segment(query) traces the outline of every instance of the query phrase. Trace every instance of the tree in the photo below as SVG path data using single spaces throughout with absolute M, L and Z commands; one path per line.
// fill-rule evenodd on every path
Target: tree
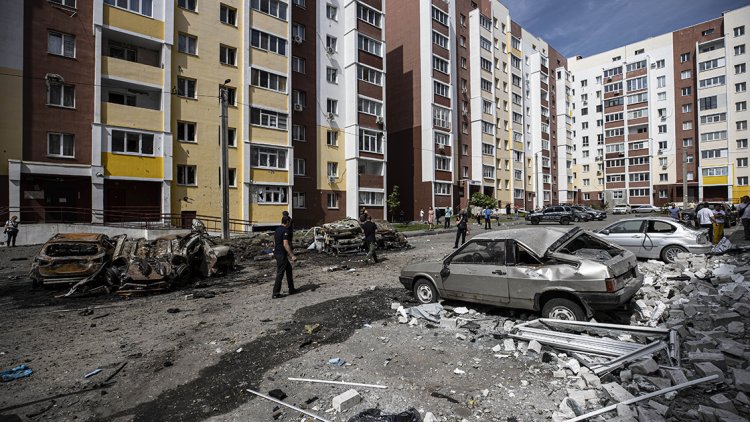
M 472 196 L 469 204 L 477 207 L 484 208 L 488 206 L 492 209 L 497 208 L 497 200 L 490 196 L 484 194 L 480 192 L 475 192 Z
M 388 196 L 387 201 L 387 205 L 391 215 L 391 221 L 395 221 L 395 212 L 400 206 L 400 191 L 398 185 L 394 185 L 392 191 Z

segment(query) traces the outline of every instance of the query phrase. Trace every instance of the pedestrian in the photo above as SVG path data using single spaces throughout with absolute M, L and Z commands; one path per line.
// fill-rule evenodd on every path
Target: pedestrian
M 508 218 L 509 220 L 511 213 L 511 205 L 512 204 L 508 203 L 505 208 L 506 212 L 506 218 Z
M 399 221 L 402 225 L 404 223 L 404 219 L 405 215 L 403 208 L 399 213 Z
M 516 204 L 514 208 L 515 212 L 515 220 L 518 220 L 519 206 Z
M 368 213 L 365 207 L 362 207 L 360 213 L 359 220 L 360 218 L 360 223 L 364 223 L 367 219 L 368 215 Z
M 446 207 L 445 212 L 445 217 L 444 226 L 445 230 L 450 228 L 451 219 L 453 215 L 452 208 L 453 207 Z
M 293 220 L 290 216 L 289 212 L 285 210 L 285 211 L 282 212 L 282 218 L 287 216 L 290 220 L 289 233 L 289 242 L 292 246 L 293 248 L 293 243 L 294 225 Z
M 713 217 L 713 211 L 709 208 L 707 203 L 704 203 L 698 212 L 696 218 L 700 228 L 708 229 L 708 238 L 709 242 L 713 242 L 713 225 L 712 221 Z
M 741 221 L 743 226 L 744 234 L 744 240 L 750 241 L 750 196 L 745 196 L 741 197 L 741 202 L 738 207 L 738 217 Z
M 680 219 L 680 212 L 679 208 L 677 208 L 675 203 L 673 203 L 671 208 L 669 209 L 669 213 L 672 218 L 679 221 Z
M 483 212 L 484 216 L 484 223 L 485 221 L 484 228 L 487 229 L 491 229 L 491 221 L 492 211 L 489 206 L 486 206 Z
M 420 224 L 424 224 L 424 210 L 422 209 L 421 208 L 419 214 L 420 220 Z
M 432 207 L 431 205 L 428 209 L 428 220 L 429 230 L 434 230 L 435 218 L 435 212 Z
M 724 226 L 726 219 L 727 215 L 722 204 L 715 205 L 715 208 L 713 214 L 713 237 L 712 242 L 714 245 L 718 244 L 720 240 L 724 237 Z
M 296 261 L 297 259 L 293 252 L 292 246 L 290 240 L 290 234 L 291 218 L 287 216 L 283 216 L 281 221 L 281 225 L 276 230 L 274 234 L 274 247 L 273 254 L 277 264 L 276 276 L 272 294 L 272 299 L 276 299 L 284 296 L 280 294 L 282 280 L 286 274 L 289 295 L 291 295 L 299 292 L 294 286 L 292 262 Z
M 483 215 L 482 211 L 484 211 L 480 208 L 476 211 L 475 215 L 477 223 L 477 225 L 481 225 L 482 215 Z
M 462 246 L 465 242 L 466 235 L 470 232 L 468 224 L 468 216 L 465 210 L 462 210 L 457 218 L 457 229 L 455 242 L 454 249 L 458 247 L 459 238 L 460 238 Z
M 6 245 L 9 247 L 13 246 L 14 248 L 16 245 L 16 238 L 19 231 L 18 227 L 19 223 L 16 216 L 12 216 L 9 220 L 6 221 L 4 231 L 6 235 L 7 239 Z
M 376 224 L 372 222 L 372 217 L 368 215 L 366 222 L 361 225 L 364 235 L 364 247 L 368 252 L 364 262 L 367 264 L 372 257 L 373 263 L 379 263 L 376 253 L 377 245 L 376 236 L 376 232 L 377 228 Z

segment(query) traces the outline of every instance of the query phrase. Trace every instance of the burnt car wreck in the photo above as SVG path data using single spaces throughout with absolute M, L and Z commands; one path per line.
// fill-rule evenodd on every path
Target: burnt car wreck
M 74 284 L 64 297 L 114 292 L 125 295 L 165 291 L 188 281 L 195 275 L 208 277 L 229 272 L 234 266 L 234 254 L 229 246 L 216 244 L 209 236 L 201 220 L 193 220 L 191 233 L 184 235 L 168 235 L 150 241 L 145 239 L 129 239 L 125 234 L 110 238 L 103 234 L 56 234 L 44 245 L 32 264 L 30 276 L 35 287 L 59 284 Z

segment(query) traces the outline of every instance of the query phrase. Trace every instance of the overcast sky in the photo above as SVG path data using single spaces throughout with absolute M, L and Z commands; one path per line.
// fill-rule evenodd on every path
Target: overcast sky
M 739 8 L 750 4 L 750 0 L 499 0 L 510 10 L 511 18 L 534 35 L 540 37 L 565 56 L 570 57 L 577 55 L 588 56 L 650 37 L 669 32 L 721 16 L 722 12 Z

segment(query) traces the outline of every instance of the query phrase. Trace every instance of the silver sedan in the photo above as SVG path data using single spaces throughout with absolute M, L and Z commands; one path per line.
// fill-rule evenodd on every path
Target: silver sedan
M 651 205 L 639 205 L 641 206 L 633 207 L 631 210 L 632 213 L 658 213 L 662 211 L 661 208 Z
M 645 218 L 634 218 L 621 220 L 599 231 L 599 235 L 610 242 L 618 245 L 632 252 L 639 258 L 659 259 L 670 263 L 674 261 L 680 252 L 688 252 L 696 254 L 702 254 L 710 252 L 712 246 L 708 240 L 706 232 L 689 227 L 673 219 L 664 217 L 647 217 Z

